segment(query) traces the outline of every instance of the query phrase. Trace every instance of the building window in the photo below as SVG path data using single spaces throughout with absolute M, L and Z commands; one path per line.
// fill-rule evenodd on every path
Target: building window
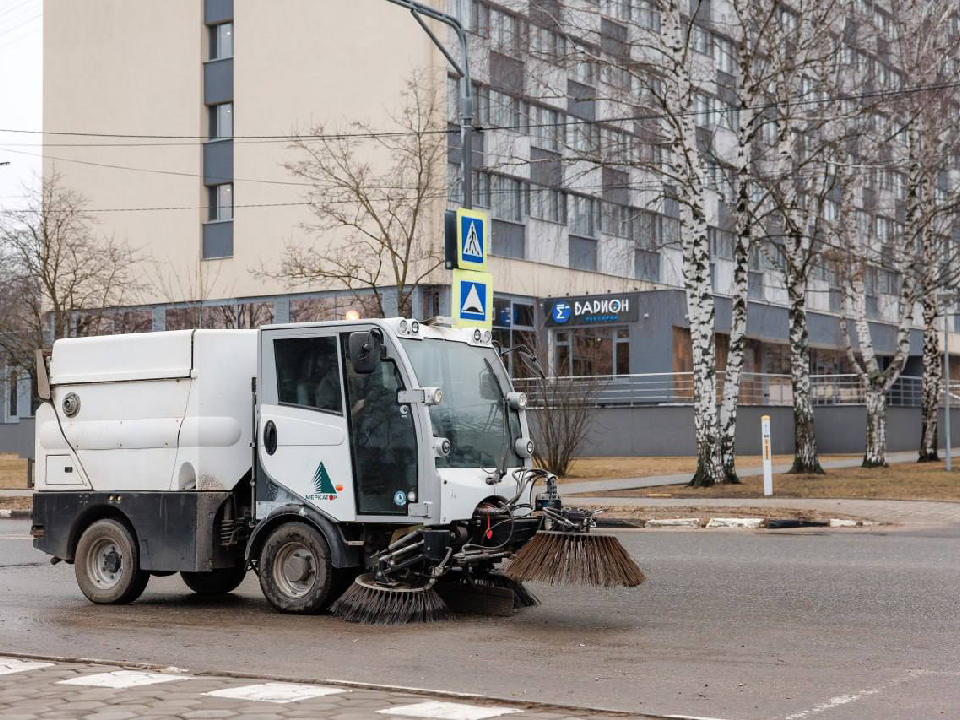
M 724 38 L 714 36 L 713 41 L 713 53 L 717 69 L 722 72 L 732 75 L 735 70 L 734 46 L 732 42 Z
M 599 200 L 579 195 L 571 195 L 569 223 L 571 233 L 586 237 L 594 237 L 598 235 L 600 230 L 600 223 Z
M 711 38 L 709 32 L 697 25 L 694 25 L 691 30 L 691 45 L 694 50 L 702 54 L 711 55 Z
M 498 219 L 516 223 L 522 223 L 525 215 L 524 208 L 524 194 L 522 181 L 516 179 L 498 175 L 492 175 L 490 191 L 492 215 Z
M 728 231 L 724 231 L 714 227 L 708 227 L 708 234 L 710 244 L 712 257 L 729 260 L 733 260 L 734 254 L 736 237 L 734 233 Z
M 232 58 L 234 54 L 234 48 L 233 23 L 223 23 L 210 27 L 211 39 L 211 59 L 214 60 Z
M 209 135 L 210 139 L 228 139 L 233 137 L 233 102 L 211 106 L 209 109 L 210 125 L 209 130 Z
M 234 204 L 233 197 L 233 183 L 220 184 L 209 188 L 209 220 L 214 221 L 218 221 L 233 220 L 233 215 Z
M 604 376 L 629 374 L 629 327 L 625 326 L 579 328 L 568 331 L 559 331 L 555 333 L 555 374 L 559 376 Z
M 566 222 L 566 196 L 560 189 L 532 185 L 529 189 L 530 198 L 529 203 L 529 213 L 531 217 L 555 223 L 562 224 Z
M 559 152 L 561 148 L 562 129 L 561 122 L 561 113 L 556 109 L 534 106 L 531 110 L 531 117 L 532 145 L 550 151 Z
M 8 381 L 8 416 L 10 419 L 19 417 L 19 378 L 17 370 L 9 370 Z
M 637 280 L 645 281 L 653 283 L 658 283 L 660 279 L 660 256 L 659 252 L 637 249 L 636 248 L 634 258 L 634 273 Z

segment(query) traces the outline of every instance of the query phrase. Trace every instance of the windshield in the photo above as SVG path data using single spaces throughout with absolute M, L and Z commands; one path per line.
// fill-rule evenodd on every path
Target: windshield
M 448 438 L 451 444 L 451 452 L 447 458 L 437 458 L 437 468 L 496 468 L 506 452 L 506 467 L 516 467 L 524 464 L 514 450 L 514 440 L 520 436 L 519 414 L 515 411 L 509 412 L 510 427 L 508 432 L 504 422 L 504 398 L 508 381 L 499 358 L 493 349 L 473 346 L 463 343 L 436 339 L 418 340 L 403 339 L 402 343 L 413 366 L 420 386 L 442 388 L 444 400 L 438 405 L 428 407 L 434 436 Z

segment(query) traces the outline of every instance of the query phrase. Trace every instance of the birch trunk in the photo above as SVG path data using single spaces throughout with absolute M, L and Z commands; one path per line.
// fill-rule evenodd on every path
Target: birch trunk
M 922 304 L 924 326 L 922 356 L 921 419 L 921 442 L 919 452 L 919 462 L 931 462 L 939 460 L 938 451 L 938 413 L 943 371 L 939 347 L 939 336 L 937 326 L 938 311 L 935 292 L 924 292 Z
M 749 201 L 749 185 L 744 178 L 738 185 L 738 199 L 737 242 L 735 251 L 734 282 L 731 316 L 731 328 L 721 409 L 721 454 L 725 483 L 739 484 L 735 460 L 735 444 L 738 406 L 743 366 L 747 325 L 750 229 L 748 205 Z
M 806 279 L 798 273 L 790 273 L 787 279 L 789 302 L 789 330 L 791 349 L 791 384 L 793 400 L 793 414 L 795 437 L 795 455 L 793 464 L 789 472 L 800 474 L 825 474 L 820 463 L 814 421 L 813 407 L 810 395 L 811 384 L 809 371 L 810 363 L 809 340 L 806 310 Z
M 866 445 L 862 464 L 863 468 L 887 467 L 886 454 L 886 396 L 881 382 L 879 388 L 874 380 L 865 392 L 866 411 L 867 415 L 866 424 Z

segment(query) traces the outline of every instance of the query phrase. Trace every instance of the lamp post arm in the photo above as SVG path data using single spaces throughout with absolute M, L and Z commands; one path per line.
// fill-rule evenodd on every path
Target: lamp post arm
M 386 1 L 408 9 L 431 40 L 441 52 L 459 76 L 460 91 L 459 108 L 461 131 L 461 179 L 463 195 L 462 204 L 464 208 L 472 208 L 472 142 L 473 110 L 472 82 L 469 64 L 467 34 L 461 22 L 453 16 L 414 0 L 388 0 Z M 458 64 L 446 48 L 424 21 L 423 16 L 447 24 L 456 32 L 461 49 L 462 65 Z

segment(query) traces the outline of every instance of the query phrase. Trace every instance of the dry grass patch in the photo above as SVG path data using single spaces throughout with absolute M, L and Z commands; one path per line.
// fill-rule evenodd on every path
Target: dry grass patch
M 620 457 L 598 458 L 578 458 L 574 460 L 568 473 L 560 482 L 568 482 L 590 480 L 646 477 L 687 473 L 693 474 L 696 468 L 696 458 L 688 456 L 681 457 Z M 737 457 L 737 467 L 743 469 L 760 467 L 763 461 L 759 455 Z M 774 457 L 774 464 L 792 464 L 794 457 L 794 455 L 778 455 Z M 822 460 L 849 458 L 858 458 L 862 455 L 821 455 Z
M 27 483 L 26 476 L 27 470 L 27 461 L 18 457 L 17 455 L 9 453 L 0 453 L 0 489 L 27 489 Z
M 16 510 L 32 510 L 32 497 L 28 496 L 24 496 L 22 497 L 0 497 L 0 509 L 7 510 L 7 509 Z
M 774 498 L 826 498 L 951 501 L 960 501 L 960 471 L 946 472 L 942 463 L 918 464 L 901 463 L 885 468 L 849 468 L 828 470 L 826 475 L 795 475 L 782 474 L 774 476 Z M 600 497 L 641 497 L 706 499 L 715 498 L 762 498 L 762 476 L 743 477 L 741 485 L 721 485 L 701 489 L 684 486 L 661 486 L 596 494 Z

